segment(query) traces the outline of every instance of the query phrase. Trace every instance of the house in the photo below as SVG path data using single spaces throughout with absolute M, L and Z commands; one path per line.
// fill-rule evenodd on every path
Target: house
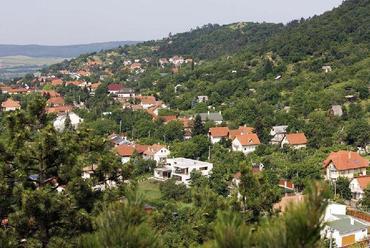
M 150 159 L 156 161 L 157 165 L 165 162 L 169 155 L 170 155 L 170 151 L 164 146 L 159 144 L 155 144 L 151 146 L 143 153 L 144 159 Z
M 52 97 L 47 100 L 47 106 L 53 107 L 64 106 L 65 104 L 64 98 L 60 96 L 56 97 Z
M 199 171 L 204 176 L 209 176 L 211 173 L 213 168 L 213 164 L 211 163 L 195 160 L 184 158 L 174 158 L 172 159 L 167 159 L 165 166 L 154 169 L 154 179 L 164 181 L 170 178 L 175 178 L 178 183 L 183 183 L 187 186 L 191 185 L 190 184 L 190 177 L 192 171 Z
M 364 197 L 366 188 L 370 185 L 370 176 L 361 176 L 359 177 L 353 178 L 351 182 L 349 187 L 350 187 L 352 194 L 352 199 L 355 200 L 360 200 Z
M 19 101 L 16 101 L 9 98 L 10 99 L 8 99 L 1 104 L 2 111 L 13 111 L 21 109 L 21 106 Z
M 325 227 L 321 233 L 321 236 L 334 241 L 337 247 L 347 247 L 363 241 L 367 239 L 368 235 L 368 224 L 364 221 L 353 217 L 346 214 L 346 206 L 339 204 L 329 204 L 326 209 L 323 219 L 325 223 Z
M 141 100 L 141 105 L 143 108 L 144 109 L 148 109 L 153 106 L 156 106 L 157 102 L 155 97 L 153 96 L 141 96 L 137 98 L 140 100 Z
M 249 134 L 245 134 L 237 135 L 232 142 L 232 150 L 235 151 L 243 152 L 246 155 L 250 153 L 255 151 L 258 145 L 260 145 L 260 141 L 257 135 L 258 134 L 250 133 Z
M 209 136 L 212 144 L 213 144 L 217 143 L 221 141 L 222 138 L 227 139 L 229 135 L 229 128 L 227 127 L 214 127 L 209 129 Z
M 131 144 L 131 143 L 127 138 L 127 137 L 115 134 L 113 134 L 108 136 L 108 139 L 114 147 L 116 147 L 123 144 Z
M 234 140 L 237 135 L 248 134 L 250 134 L 254 132 L 254 128 L 253 127 L 241 126 L 237 129 L 235 129 L 229 130 L 229 139 Z
M 115 94 L 115 95 L 119 93 L 119 92 L 123 90 L 124 86 L 121 84 L 115 83 L 111 83 L 113 84 L 109 84 L 107 87 L 107 91 L 108 89 L 109 94 Z
M 134 63 L 130 65 L 130 69 L 131 71 L 140 70 L 141 68 L 141 64 L 139 63 L 135 63 L 137 62 Z
M 197 102 L 199 103 L 203 103 L 208 102 L 209 99 L 208 96 L 197 96 Z
M 187 117 L 182 117 L 184 118 L 179 118 L 178 120 L 183 123 L 184 131 L 184 139 L 187 140 L 191 138 L 192 136 L 192 121 L 191 119 Z
M 162 120 L 164 124 L 167 124 L 172 121 L 176 121 L 177 120 L 177 116 L 175 115 L 168 115 L 166 116 L 160 116 L 160 120 Z
M 131 157 L 134 153 L 135 151 L 135 147 L 132 145 L 127 144 L 123 144 L 121 145 L 120 145 L 115 148 L 116 152 L 121 158 L 122 165 L 123 164 L 128 163 Z
M 83 179 L 90 179 L 91 177 L 95 172 L 98 168 L 99 167 L 95 164 L 88 166 L 83 168 L 82 171 L 82 175 L 81 175 Z
M 325 73 L 328 73 L 332 71 L 332 67 L 330 66 L 326 66 L 328 65 L 324 66 L 323 65 L 322 70 L 324 70 Z
M 169 62 L 167 58 L 161 58 L 160 57 L 159 62 L 162 67 L 168 64 L 169 64 Z
M 65 124 L 68 117 L 69 118 L 72 126 L 75 129 L 77 129 L 79 125 L 83 122 L 83 119 L 73 112 L 71 112 L 67 113 L 61 114 L 54 120 L 53 125 L 56 131 L 62 132 L 65 128 Z
M 326 160 L 323 161 L 323 167 L 325 170 L 325 180 L 335 180 L 340 177 L 345 177 L 351 179 L 357 176 L 366 176 L 366 170 L 369 165 L 369 161 L 359 155 L 358 153 L 350 151 L 340 151 L 336 152 L 333 152 L 328 156 Z
M 202 122 L 211 121 L 215 122 L 216 125 L 220 125 L 223 121 L 223 116 L 222 118 L 221 112 L 209 112 L 209 111 L 206 113 L 201 113 L 199 114 L 201 118 Z
M 338 117 L 342 117 L 343 113 L 342 106 L 340 105 L 333 105 L 330 110 L 330 112 L 329 110 L 330 115 Z
M 290 193 L 294 193 L 295 191 L 295 187 L 294 183 L 291 182 L 291 181 L 284 179 L 280 179 L 279 182 L 278 186 L 282 189 L 284 190 L 285 195 L 288 195 Z
M 281 148 L 285 147 L 284 146 L 284 145 L 288 145 L 294 149 L 298 149 L 305 148 L 307 144 L 307 139 L 304 133 L 293 133 L 289 134 L 286 134 L 281 143 Z
M 49 113 L 67 113 L 71 111 L 72 111 L 73 107 L 74 106 L 58 106 L 56 107 L 48 107 L 47 106 L 46 111 L 49 115 Z
M 279 145 L 280 146 L 287 132 L 288 125 L 282 125 L 280 126 L 273 126 L 270 132 L 270 136 L 272 136 L 271 141 L 270 139 L 270 144 L 277 145 Z
M 124 88 L 121 90 L 117 93 L 116 93 L 119 98 L 127 98 L 125 99 L 131 98 L 135 98 L 135 91 L 133 89 L 129 88 Z
M 185 62 L 184 58 L 181 56 L 175 56 L 171 58 L 170 57 L 169 62 L 170 62 L 174 64 L 175 66 L 179 66 Z
M 63 84 L 63 80 L 58 78 L 56 78 L 51 81 L 52 86 L 56 87 L 57 86 L 62 86 Z

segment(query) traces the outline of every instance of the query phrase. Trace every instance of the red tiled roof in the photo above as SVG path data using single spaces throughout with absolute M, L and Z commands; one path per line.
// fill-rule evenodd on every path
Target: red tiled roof
M 177 118 L 177 116 L 175 115 L 170 115 L 168 116 L 161 116 L 160 119 L 163 120 L 164 123 L 167 123 L 171 121 L 175 121 Z
M 229 130 L 229 137 L 230 139 L 234 139 L 237 135 L 246 134 L 248 134 L 253 133 L 254 129 L 253 127 L 240 126 L 238 129 L 233 130 Z
M 64 98 L 59 96 L 60 97 L 53 97 L 48 99 L 47 102 L 48 104 L 53 105 L 64 105 L 65 101 L 64 103 Z
M 115 148 L 118 155 L 122 157 L 131 157 L 133 154 L 135 150 L 135 148 L 131 145 L 124 144 L 120 145 Z
M 242 146 L 257 145 L 261 144 L 260 143 L 260 141 L 257 135 L 257 134 L 252 133 L 254 134 L 244 134 L 238 135 L 234 138 L 236 139 L 240 142 Z
M 183 118 L 179 118 L 179 122 L 180 120 L 183 124 L 184 128 L 191 128 L 192 126 L 192 120 L 188 119 L 190 118 L 184 117 Z
M 370 184 L 370 175 L 366 175 L 368 176 L 363 176 L 355 178 L 359 183 L 360 186 L 362 190 L 365 190 Z
M 149 147 L 148 148 L 144 153 L 146 155 L 153 155 L 155 154 L 163 148 L 165 148 L 165 146 L 159 144 L 155 144 Z
M 102 84 L 100 83 L 94 83 L 92 84 L 91 84 L 90 88 L 91 86 L 91 89 L 95 90 Z
M 58 106 L 54 107 L 47 107 L 46 110 L 47 113 L 63 113 L 70 112 L 73 108 L 73 106 Z
M 59 97 L 60 95 L 59 93 L 53 90 L 43 90 L 42 89 L 41 94 L 45 96 L 46 95 L 50 96 L 51 97 Z
M 122 84 L 115 83 L 113 84 L 109 84 L 107 88 L 108 88 L 108 91 L 120 91 L 124 88 Z
M 139 99 L 140 99 L 142 104 L 148 104 L 148 105 L 150 104 L 154 105 L 156 104 L 156 100 L 154 96 L 140 96 Z
M 21 106 L 19 102 L 20 101 L 15 101 L 9 98 L 10 99 L 8 99 L 1 104 L 2 108 L 20 108 Z
M 325 168 L 332 162 L 337 170 L 347 170 L 352 169 L 365 168 L 369 166 L 369 161 L 359 155 L 358 153 L 349 151 L 339 151 L 337 152 L 333 152 L 329 155 L 327 159 L 323 161 L 324 168 Z
M 144 153 L 150 146 L 151 145 L 144 145 L 136 144 L 135 146 L 135 150 L 140 154 Z
M 227 127 L 213 127 L 215 128 L 210 128 L 209 132 L 212 137 L 227 137 L 229 134 L 229 128 Z
M 59 79 L 53 79 L 51 82 L 52 85 L 54 86 L 58 86 L 63 84 L 63 80 Z
M 290 145 L 300 145 L 307 144 L 307 139 L 304 133 L 290 133 L 292 134 L 287 134 L 286 137 Z

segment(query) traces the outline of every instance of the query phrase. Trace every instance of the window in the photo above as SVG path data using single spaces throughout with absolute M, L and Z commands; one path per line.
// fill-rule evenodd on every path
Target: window
M 209 168 L 207 167 L 203 167 L 199 168 L 199 170 L 207 170 Z

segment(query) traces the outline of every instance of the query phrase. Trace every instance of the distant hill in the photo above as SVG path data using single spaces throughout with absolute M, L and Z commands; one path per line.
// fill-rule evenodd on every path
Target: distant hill
M 115 42 L 110 42 L 96 43 L 75 45 L 57 46 L 35 45 L 0 45 L 0 57 L 9 56 L 17 56 L 40 57 L 52 57 L 67 58 L 76 57 L 82 54 L 88 53 L 95 52 L 102 50 L 110 49 L 126 45 L 130 45 L 138 43 L 137 41 L 113 41 Z

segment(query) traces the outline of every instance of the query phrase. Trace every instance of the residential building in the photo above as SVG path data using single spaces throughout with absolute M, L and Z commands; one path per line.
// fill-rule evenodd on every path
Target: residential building
M 169 149 L 162 145 L 158 144 L 154 144 L 154 145 L 148 147 L 146 151 L 143 152 L 144 159 L 150 159 L 156 161 L 157 165 L 165 163 L 170 153 Z
M 116 152 L 121 158 L 122 165 L 130 161 L 131 156 L 133 155 L 135 151 L 135 147 L 133 145 L 127 144 L 123 144 L 121 145 L 120 145 L 115 148 Z
M 289 134 L 286 134 L 281 143 L 281 147 L 282 149 L 284 145 L 288 145 L 290 147 L 294 149 L 298 149 L 305 148 L 307 145 L 307 139 L 304 133 L 293 133 Z
M 325 212 L 323 220 L 326 224 L 322 232 L 321 233 L 322 237 L 333 240 L 337 247 L 347 247 L 363 241 L 367 239 L 368 235 L 368 224 L 364 221 L 353 217 L 346 214 L 346 206 L 339 204 L 329 204 Z
M 286 125 L 283 125 L 279 126 L 273 126 L 270 132 L 270 136 L 272 136 L 272 138 L 269 144 L 278 145 L 280 146 L 284 138 L 287 133 L 287 130 L 288 126 Z
M 109 94 L 113 94 L 116 95 L 125 88 L 124 87 L 122 84 L 116 83 L 111 83 L 113 84 L 109 84 L 107 87 L 107 91 L 108 89 Z
M 167 159 L 165 166 L 154 169 L 154 179 L 164 181 L 170 178 L 175 178 L 179 183 L 183 183 L 187 186 L 191 185 L 190 184 L 190 180 L 191 172 L 195 171 L 199 171 L 204 176 L 209 176 L 213 168 L 213 164 L 211 163 L 195 160 L 184 158 L 175 158 L 171 159 Z
M 222 138 L 227 139 L 229 136 L 229 128 L 227 127 L 214 127 L 209 129 L 209 136 L 212 144 L 214 144 L 220 142 Z
M 127 98 L 125 99 L 131 98 L 135 98 L 136 94 L 135 96 L 135 91 L 133 89 L 129 88 L 124 88 L 121 90 L 117 93 L 116 93 L 119 98 Z
M 9 98 L 10 99 L 8 99 L 1 104 L 2 111 L 13 111 L 21 109 L 21 106 L 19 101 L 16 101 Z
M 342 106 L 340 105 L 333 105 L 330 110 L 329 113 L 330 111 L 330 115 L 338 117 L 342 117 L 343 113 Z
M 65 113 L 61 114 L 54 120 L 53 125 L 56 131 L 62 132 L 65 128 L 65 124 L 68 117 L 69 118 L 72 126 L 75 129 L 77 129 L 79 125 L 83 122 L 83 119 L 73 112 L 68 112 L 70 113 Z
M 211 121 L 215 122 L 216 125 L 218 125 L 222 124 L 223 120 L 223 118 L 221 112 L 209 112 L 209 111 L 206 113 L 201 113 L 199 114 L 201 118 L 202 122 Z
M 65 104 L 64 98 L 60 96 L 56 97 L 52 97 L 47 100 L 47 106 L 51 107 L 55 107 L 64 106 Z
M 98 167 L 96 164 L 94 164 L 83 168 L 82 171 L 82 175 L 81 175 L 83 179 L 90 179 L 93 174 L 94 174 Z
M 242 152 L 246 155 L 255 151 L 258 145 L 260 145 L 260 141 L 257 135 L 258 134 L 251 133 L 249 134 L 245 134 L 237 135 L 232 142 L 232 150 L 234 151 L 238 151 Z
M 113 134 L 108 136 L 109 141 L 111 142 L 114 147 L 116 147 L 123 144 L 128 144 L 128 145 L 132 143 L 126 138 L 128 137 L 116 134 Z
M 366 175 L 368 176 L 362 176 L 354 178 L 352 180 L 349 187 L 350 187 L 352 194 L 352 199 L 356 201 L 359 200 L 360 200 L 364 197 L 366 188 L 370 185 L 370 176 Z
M 325 176 L 326 180 L 336 180 L 340 177 L 345 177 L 351 179 L 357 176 L 366 176 L 366 170 L 369 165 L 369 161 L 359 155 L 358 153 L 350 151 L 339 151 L 337 152 L 333 152 L 328 156 L 326 160 L 323 161 L 323 166 L 325 170 Z
M 253 127 L 241 126 L 237 129 L 235 129 L 229 130 L 229 139 L 234 140 L 237 135 L 250 134 L 252 134 L 254 132 L 254 128 Z
M 203 103 L 208 102 L 209 99 L 208 96 L 197 96 L 197 102 L 199 103 Z

